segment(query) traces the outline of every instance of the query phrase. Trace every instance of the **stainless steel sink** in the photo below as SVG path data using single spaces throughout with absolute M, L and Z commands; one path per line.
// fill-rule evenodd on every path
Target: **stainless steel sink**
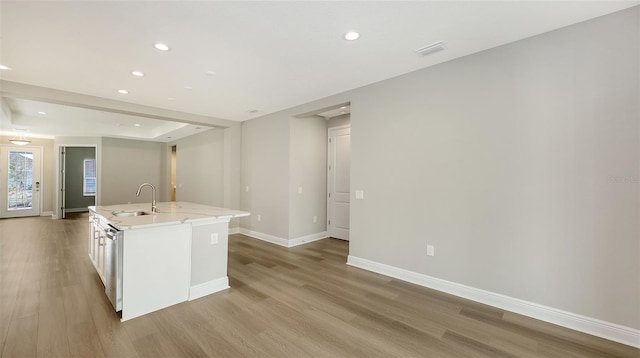
M 112 214 L 117 217 L 125 217 L 138 216 L 148 215 L 152 214 L 144 211 L 136 210 L 129 210 L 127 211 L 113 211 Z

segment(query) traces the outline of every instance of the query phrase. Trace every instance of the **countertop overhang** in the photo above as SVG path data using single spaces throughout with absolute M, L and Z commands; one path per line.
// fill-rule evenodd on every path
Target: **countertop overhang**
M 123 230 L 139 229 L 160 226 L 203 221 L 217 221 L 221 222 L 228 221 L 233 218 L 249 216 L 249 212 L 235 210 L 204 205 L 186 202 L 162 202 L 157 204 L 157 213 L 151 213 L 151 203 L 124 204 L 103 206 L 89 206 L 89 210 L 101 216 L 118 229 Z M 145 211 L 148 215 L 120 217 L 113 214 L 120 211 Z

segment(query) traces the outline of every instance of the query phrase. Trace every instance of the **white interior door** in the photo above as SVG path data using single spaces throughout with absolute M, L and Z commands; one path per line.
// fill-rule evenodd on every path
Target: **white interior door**
M 329 128 L 328 133 L 329 140 L 328 147 L 328 182 L 327 229 L 329 236 L 345 240 L 349 240 L 350 217 L 349 218 L 350 202 L 350 127 L 339 127 L 335 128 Z
M 5 218 L 31 216 L 39 216 L 41 213 L 41 165 L 42 149 L 38 147 L 10 146 L 1 146 L 0 151 L 0 217 Z

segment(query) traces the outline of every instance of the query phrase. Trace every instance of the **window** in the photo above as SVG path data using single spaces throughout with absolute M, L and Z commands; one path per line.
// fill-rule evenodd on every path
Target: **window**
M 96 159 L 84 159 L 84 166 L 83 189 L 83 196 L 96 196 Z

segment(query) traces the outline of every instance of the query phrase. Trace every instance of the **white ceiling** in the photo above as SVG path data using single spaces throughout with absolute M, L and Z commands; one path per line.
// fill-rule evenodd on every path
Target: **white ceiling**
M 271 2 L 219 1 L 4 1 L 0 2 L 0 64 L 11 67 L 11 71 L 0 71 L 0 79 L 155 107 L 236 121 L 243 121 L 480 51 L 636 5 L 639 1 L 308 1 Z M 66 135 L 64 129 L 106 131 L 114 124 L 141 120 L 111 113 L 96 114 L 91 111 L 68 119 L 47 114 L 53 135 Z M 11 105 L 18 113 L 12 121 L 33 123 L 43 119 L 30 113 L 41 110 L 37 101 L 13 99 Z M 413 50 L 441 40 L 445 42 L 446 50 L 424 57 L 416 55 Z M 361 33 L 360 39 L 350 42 L 341 37 L 350 29 Z M 158 40 L 172 47 L 169 52 L 160 52 L 152 46 Z M 121 128 L 115 131 L 126 138 L 134 128 Z M 131 70 L 143 71 L 146 75 L 140 78 L 130 75 Z M 171 123 L 154 123 L 155 129 L 172 127 Z M 69 114 L 75 110 L 54 106 L 56 110 Z M 128 89 L 129 95 L 118 94 L 117 89 Z M 149 138 L 157 132 L 150 131 L 143 135 Z M 167 131 L 158 138 L 170 136 Z M 40 130 L 33 125 L 33 134 Z
M 138 139 L 165 142 L 173 141 L 212 128 L 207 126 L 168 121 L 144 117 L 102 111 L 22 99 L 8 98 L 6 100 L 14 118 L 13 125 L 4 122 L 3 128 L 17 127 L 18 131 L 13 130 L 12 135 L 26 134 L 33 136 L 51 137 L 56 135 L 75 136 L 101 136 Z

